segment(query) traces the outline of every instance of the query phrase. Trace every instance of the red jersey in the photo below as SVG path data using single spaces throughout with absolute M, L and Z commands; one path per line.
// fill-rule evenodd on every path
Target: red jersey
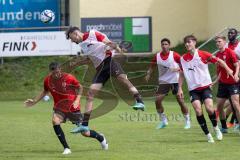
M 228 48 L 224 48 L 226 49 L 222 52 L 217 52 L 216 56 L 221 59 L 227 64 L 229 68 L 233 70 L 234 74 L 235 74 L 236 69 L 235 68 L 234 63 L 237 63 L 238 61 L 237 57 L 234 51 Z M 217 70 L 218 75 L 221 74 L 219 81 L 219 82 L 227 84 L 233 84 L 237 83 L 235 81 L 231 76 L 227 77 L 227 73 L 225 69 L 223 67 L 219 66 L 218 65 Z
M 198 49 L 198 54 L 201 59 L 202 62 L 206 64 L 208 63 L 212 63 L 215 64 L 218 60 L 219 59 L 210 53 L 205 51 L 199 50 Z M 190 61 L 192 60 L 194 55 L 190 53 L 186 53 L 182 56 L 185 61 Z M 195 89 L 196 90 L 202 90 L 209 87 L 211 85 L 207 85 L 207 86 L 200 87 Z
M 181 56 L 176 52 L 174 52 L 173 55 L 174 59 L 176 63 L 180 64 L 180 60 Z M 170 52 L 169 52 L 165 54 L 164 55 L 162 51 L 160 54 L 161 59 L 164 60 L 168 59 L 169 55 Z M 152 60 L 151 62 L 151 66 L 155 66 L 157 63 L 157 55 L 159 54 L 155 54 L 155 55 Z
M 62 111 L 69 112 L 79 111 L 80 109 L 80 105 L 75 109 L 72 105 L 77 96 L 76 88 L 77 89 L 79 89 L 80 85 L 78 81 L 73 75 L 65 73 L 63 73 L 61 77 L 58 79 L 53 78 L 51 75 L 48 75 L 44 80 L 44 90 L 50 92 L 54 100 L 54 108 L 59 109 Z M 64 102 L 64 106 L 63 104 Z
M 233 50 L 233 52 L 238 45 L 239 43 L 239 41 L 234 42 L 236 43 L 228 43 L 228 48 Z

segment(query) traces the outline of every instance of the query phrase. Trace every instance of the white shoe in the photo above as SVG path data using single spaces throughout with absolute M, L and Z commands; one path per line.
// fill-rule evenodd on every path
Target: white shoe
M 214 140 L 211 134 L 209 133 L 207 136 L 208 143 L 214 143 Z
M 65 155 L 70 154 L 72 153 L 70 149 L 69 148 L 65 148 L 63 153 L 61 154 Z
M 215 134 L 216 134 L 216 138 L 220 141 L 224 138 L 223 137 L 222 133 L 219 128 L 218 126 L 214 128 Z
M 186 121 L 185 124 L 184 129 L 190 129 L 191 127 L 191 122 L 190 121 Z
M 103 136 L 104 139 L 101 143 L 102 149 L 104 150 L 108 150 L 108 144 L 106 139 L 104 135 L 105 134 L 101 134 L 99 135 Z
M 240 127 L 240 125 L 239 124 L 235 124 L 233 131 L 235 133 L 239 133 Z

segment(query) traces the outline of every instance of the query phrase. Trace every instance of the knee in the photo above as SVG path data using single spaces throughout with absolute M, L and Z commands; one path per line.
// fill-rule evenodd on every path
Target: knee
M 61 123 L 61 121 L 57 118 L 53 117 L 52 122 L 53 125 L 60 125 Z
M 163 97 L 159 96 L 157 96 L 155 102 L 158 103 L 162 103 L 163 99 Z
M 196 108 L 195 111 L 197 116 L 201 116 L 203 113 L 201 108 Z
M 91 136 L 90 135 L 90 131 L 86 132 L 81 132 L 82 136 L 87 137 Z
M 179 97 L 180 96 L 176 96 L 176 98 L 179 104 L 183 104 L 184 103 L 184 99 Z

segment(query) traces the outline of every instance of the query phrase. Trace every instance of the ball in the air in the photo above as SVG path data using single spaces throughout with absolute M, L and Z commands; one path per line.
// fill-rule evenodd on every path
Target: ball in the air
M 41 14 L 41 21 L 44 23 L 52 23 L 54 21 L 55 17 L 55 15 L 53 11 L 51 10 L 44 10 Z

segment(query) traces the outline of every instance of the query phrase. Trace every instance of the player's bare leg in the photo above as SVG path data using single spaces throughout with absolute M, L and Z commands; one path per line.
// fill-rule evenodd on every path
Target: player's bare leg
M 93 138 L 99 141 L 101 145 L 103 150 L 108 150 L 108 144 L 106 139 L 104 135 L 93 130 L 88 130 L 90 131 L 82 132 L 81 133 L 82 135 L 86 137 Z
M 214 130 L 215 134 L 216 132 L 216 137 L 218 140 L 222 140 L 223 138 L 222 134 L 217 124 L 217 119 L 214 107 L 213 106 L 213 100 L 210 98 L 208 98 L 204 100 L 204 104 L 210 120 L 213 126 Z
M 192 102 L 192 105 L 194 109 L 196 114 L 197 120 L 202 130 L 207 137 L 209 143 L 214 143 L 214 140 L 208 129 L 207 124 L 205 118 L 203 114 L 201 103 L 199 100 L 196 100 Z
M 99 141 L 100 142 L 103 149 L 106 150 L 108 149 L 108 144 L 104 135 L 96 132 L 97 131 L 91 130 L 89 129 L 88 124 L 92 110 L 93 110 L 93 101 L 95 96 L 102 87 L 103 85 L 100 83 L 96 84 L 92 84 L 89 89 L 87 96 L 87 99 L 85 108 L 85 112 L 83 117 L 83 121 L 82 124 L 72 130 L 71 133 L 81 133 L 83 136 L 93 138 Z
M 217 98 L 217 109 L 219 113 L 219 117 L 222 127 L 221 125 L 221 129 L 222 133 L 226 133 L 228 132 L 227 128 L 226 119 L 226 114 L 224 110 L 224 106 L 225 102 L 227 99 L 223 98 Z
M 83 116 L 83 120 L 82 124 L 72 130 L 71 133 L 80 133 L 90 131 L 89 127 L 88 126 L 89 121 L 91 114 L 91 113 L 93 109 L 93 101 L 95 96 L 102 87 L 103 85 L 101 83 L 97 83 L 95 84 L 91 84 L 91 85 L 87 94 L 86 100 L 85 111 Z
M 142 110 L 144 111 L 145 106 L 143 102 L 140 94 L 136 88 L 129 80 L 130 79 L 128 79 L 126 74 L 121 74 L 117 76 L 117 80 L 118 80 L 127 87 L 129 91 L 134 97 L 136 101 L 136 103 L 133 107 L 133 109 L 138 110 Z
M 231 101 L 236 114 L 236 117 L 238 121 L 237 128 L 239 131 L 240 127 L 240 123 L 239 125 L 240 119 L 240 111 L 239 98 L 239 94 L 234 94 L 236 95 L 231 95 Z
M 63 121 L 63 117 L 59 114 L 55 113 L 53 113 L 52 120 L 52 122 L 55 133 L 57 136 L 60 142 L 64 148 L 64 152 L 62 154 L 66 155 L 67 154 L 71 154 L 71 151 L 69 146 L 66 141 L 64 133 L 60 125 Z
M 185 119 L 185 124 L 184 129 L 188 129 L 191 128 L 191 124 L 189 112 L 187 107 L 185 103 L 183 98 L 181 98 L 178 96 L 176 96 L 177 101 L 181 109 L 183 115 Z
M 164 108 L 162 104 L 163 98 L 164 100 L 165 95 L 161 94 L 157 94 L 156 97 L 155 103 L 157 112 L 159 115 L 159 119 L 161 119 L 161 121 L 156 128 L 156 129 L 160 129 L 165 128 L 168 124 L 168 122 L 166 114 L 164 112 Z

